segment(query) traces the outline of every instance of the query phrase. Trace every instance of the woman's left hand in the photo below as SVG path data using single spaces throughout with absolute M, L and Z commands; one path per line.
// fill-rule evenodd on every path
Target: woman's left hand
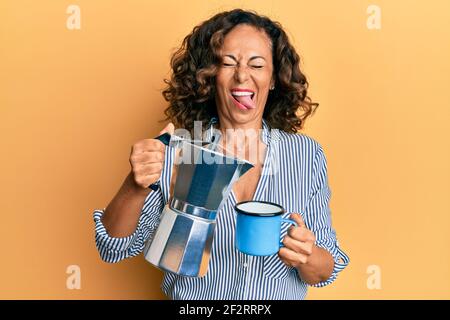
M 285 247 L 281 247 L 278 253 L 279 258 L 288 266 L 294 267 L 298 267 L 302 265 L 307 264 L 315 248 L 315 244 L 316 238 L 313 232 L 306 228 L 306 226 L 300 214 L 296 213 L 292 213 L 289 218 L 296 222 L 298 226 L 294 226 L 290 227 L 282 242 Z

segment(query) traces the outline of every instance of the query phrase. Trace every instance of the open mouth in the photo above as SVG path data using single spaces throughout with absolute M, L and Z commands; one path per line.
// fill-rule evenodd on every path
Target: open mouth
M 233 99 L 232 99 L 234 103 L 239 109 L 243 110 L 247 110 L 256 108 L 256 105 L 254 100 L 255 94 L 252 90 L 242 89 L 238 90 L 231 90 L 231 95 Z
M 254 101 L 255 94 L 253 93 L 251 94 L 250 95 L 250 99 L 252 99 Z M 236 95 L 232 94 L 230 95 L 234 98 L 233 99 L 239 102 L 240 101 L 236 99 Z

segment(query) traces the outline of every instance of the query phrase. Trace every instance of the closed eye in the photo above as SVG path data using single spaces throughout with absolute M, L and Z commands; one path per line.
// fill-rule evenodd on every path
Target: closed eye
M 229 67 L 233 66 L 237 66 L 235 64 L 225 63 L 224 63 L 221 65 Z M 250 67 L 258 69 L 260 69 L 264 67 L 265 66 L 254 66 L 256 65 Z

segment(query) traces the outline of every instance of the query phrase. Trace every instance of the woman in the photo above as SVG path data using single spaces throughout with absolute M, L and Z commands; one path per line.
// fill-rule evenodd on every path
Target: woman
M 261 135 L 247 136 L 235 145 L 234 151 L 243 151 L 248 158 L 250 146 L 258 146 L 258 150 L 273 155 L 278 167 L 277 174 L 269 175 L 264 156 L 258 157 L 254 167 L 235 183 L 231 193 L 218 214 L 216 231 L 207 276 L 193 279 L 166 272 L 162 287 L 164 292 L 173 299 L 304 299 L 309 285 L 320 287 L 333 282 L 338 274 L 350 261 L 339 247 L 331 221 L 329 206 L 330 190 L 328 186 L 326 160 L 322 147 L 310 137 L 296 133 L 318 106 L 307 97 L 308 82 L 299 67 L 300 59 L 280 24 L 254 13 L 238 9 L 218 14 L 195 28 L 184 40 L 181 49 L 175 53 L 171 62 L 173 74 L 163 95 L 170 104 L 165 114 L 178 127 L 192 131 L 196 120 L 201 120 L 204 128 L 216 128 L 221 134 L 220 144 L 224 145 L 228 142 L 236 139 L 235 130 L 263 130 Z M 133 145 L 130 160 L 132 169 L 118 193 L 105 210 L 98 210 L 93 214 L 96 225 L 96 241 L 101 257 L 109 263 L 138 255 L 143 250 L 145 243 L 154 233 L 163 207 L 168 200 L 173 150 L 154 139 L 145 139 Z M 281 230 L 284 244 L 277 255 L 262 257 L 248 256 L 237 251 L 234 246 L 235 218 L 234 206 L 237 202 L 254 199 L 274 202 L 283 206 L 299 226 Z M 161 181 L 161 188 L 155 192 L 147 188 L 157 181 Z M 174 125 L 170 123 L 161 132 L 173 133 Z

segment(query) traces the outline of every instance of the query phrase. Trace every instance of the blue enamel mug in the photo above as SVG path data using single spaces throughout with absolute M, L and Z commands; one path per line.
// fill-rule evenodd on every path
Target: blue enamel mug
M 276 254 L 283 245 L 280 243 L 281 223 L 288 223 L 297 226 L 295 221 L 288 219 L 283 219 L 282 215 L 285 211 L 282 207 L 274 203 L 263 201 L 245 201 L 236 204 L 235 209 L 237 213 L 236 224 L 236 248 L 240 251 L 246 254 L 256 256 L 267 256 Z

